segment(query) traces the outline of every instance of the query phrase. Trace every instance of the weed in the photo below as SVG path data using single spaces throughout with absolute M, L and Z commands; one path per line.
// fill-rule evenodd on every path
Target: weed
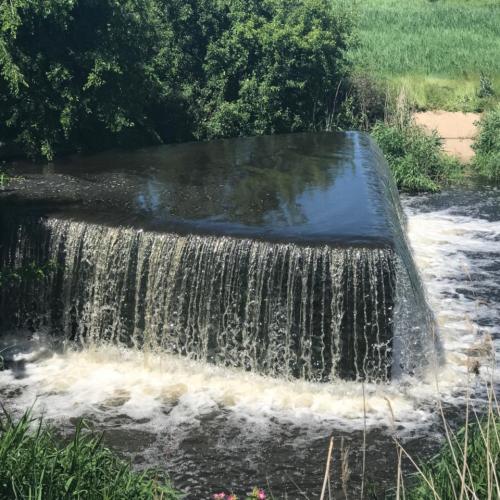
M 421 128 L 411 123 L 402 125 L 379 122 L 372 130 L 372 134 L 383 152 L 390 166 L 399 189 L 409 192 L 438 191 L 442 185 L 460 176 L 461 167 L 458 161 L 443 152 L 441 139 L 434 133 L 429 135 Z
M 96 437 L 83 422 L 78 425 L 72 439 L 63 447 L 55 437 L 52 430 L 43 423 L 42 419 L 34 419 L 28 410 L 17 422 L 5 411 L 0 418 L 0 498 L 56 500 L 66 498 L 122 500 L 135 499 L 176 499 L 180 497 L 171 487 L 163 474 L 150 471 L 138 473 L 132 471 L 130 465 L 121 460 L 102 444 L 102 437 Z

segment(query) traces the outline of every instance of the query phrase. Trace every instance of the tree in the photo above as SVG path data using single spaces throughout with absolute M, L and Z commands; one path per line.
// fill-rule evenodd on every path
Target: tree
M 327 118 L 332 112 L 339 82 L 347 73 L 346 53 L 351 39 L 351 20 L 344 11 L 335 11 L 330 0 L 4 0 L 0 6 L 0 142 L 18 143 L 30 156 L 51 159 L 57 151 L 95 149 L 124 144 L 131 145 L 324 128 Z
M 31 156 L 53 157 L 55 151 L 66 148 L 96 147 L 131 139 L 136 135 L 145 137 L 150 141 L 159 140 L 150 119 L 151 110 L 168 99 L 171 93 L 170 84 L 172 77 L 168 54 L 173 47 L 173 34 L 161 16 L 161 11 L 155 0 L 45 0 L 38 2 L 27 0 L 10 0 L 0 5 L 0 17 L 2 28 L 0 35 L 0 98 L 2 102 L 0 113 L 3 134 L 21 144 Z

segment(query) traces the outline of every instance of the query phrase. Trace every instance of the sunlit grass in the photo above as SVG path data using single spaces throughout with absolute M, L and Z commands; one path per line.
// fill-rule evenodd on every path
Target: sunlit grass
M 419 466 L 400 444 L 401 449 L 414 465 L 417 470 L 413 481 L 407 481 L 412 486 L 404 493 L 404 482 L 398 482 L 397 498 L 405 498 L 409 500 L 431 499 L 438 500 L 449 500 L 487 499 L 500 498 L 500 411 L 492 390 L 490 390 L 490 403 L 485 417 L 481 418 L 467 406 L 466 422 L 464 426 L 454 433 L 444 418 L 446 441 L 439 453 L 429 460 Z
M 482 106 L 489 106 L 489 101 L 478 103 L 477 94 L 481 73 L 491 79 L 496 96 L 500 96 L 500 2 L 490 0 L 357 0 L 356 7 L 359 18 L 359 48 L 353 52 L 353 59 L 358 70 L 369 74 L 394 86 L 404 85 L 419 107 L 474 110 Z

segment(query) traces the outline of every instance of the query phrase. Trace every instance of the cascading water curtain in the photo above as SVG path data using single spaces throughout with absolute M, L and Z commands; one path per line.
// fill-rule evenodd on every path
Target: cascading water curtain
M 54 333 L 85 345 L 108 342 L 152 350 L 161 350 L 222 365 L 238 367 L 270 375 L 324 381 L 337 378 L 385 380 L 390 376 L 395 272 L 395 256 L 390 249 L 306 247 L 223 237 L 185 236 L 152 233 L 55 219 L 42 219 L 35 222 L 18 224 L 11 233 L 10 242 L 4 237 L 3 267 L 20 268 L 34 262 L 41 266 L 48 261 L 44 278 L 4 287 L 1 297 L 4 322 L 8 318 L 33 329 L 46 324 Z

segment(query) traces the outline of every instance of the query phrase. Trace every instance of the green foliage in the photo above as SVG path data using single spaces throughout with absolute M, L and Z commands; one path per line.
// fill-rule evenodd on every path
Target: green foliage
M 204 64 L 206 80 L 200 93 L 197 111 L 197 137 L 224 137 L 234 135 L 250 135 L 290 131 L 324 129 L 334 104 L 335 92 L 341 78 L 346 75 L 345 53 L 348 47 L 348 38 L 344 35 L 351 30 L 351 18 L 341 13 L 333 15 L 331 2 L 327 0 L 288 0 L 284 1 L 268 0 L 235 0 L 222 3 L 223 9 L 219 8 L 217 17 L 225 19 L 224 26 L 208 44 Z
M 479 98 L 486 98 L 494 96 L 495 92 L 494 92 L 492 80 L 487 76 L 483 73 L 481 73 L 480 76 L 478 95 Z
M 0 4 L 0 111 L 0 136 L 23 145 L 28 154 L 51 159 L 58 149 L 74 146 L 105 144 L 112 140 L 128 140 L 135 134 L 154 137 L 154 128 L 149 117 L 149 110 L 169 91 L 170 61 L 164 56 L 172 44 L 172 33 L 162 24 L 158 4 L 153 0 L 64 0 L 47 0 L 43 2 L 33 2 L 29 0 L 12 0 Z
M 441 139 L 435 134 L 429 135 L 421 128 L 411 123 L 401 125 L 378 122 L 372 130 L 372 134 L 383 152 L 390 166 L 399 189 L 410 192 L 431 191 L 437 191 L 445 183 L 459 176 L 460 166 L 458 160 L 448 156 L 443 152 Z
M 5 267 L 0 270 L 0 287 L 15 283 L 43 281 L 47 277 L 50 271 L 54 270 L 57 265 L 58 264 L 52 261 L 48 261 L 40 265 L 34 262 L 29 263 L 17 268 L 9 268 Z
M 433 2 L 426 0 L 359 0 L 357 4 L 359 23 L 359 45 L 351 54 L 358 72 L 369 74 L 397 89 L 404 85 L 419 108 L 439 108 L 451 110 L 477 111 L 490 107 L 494 97 L 478 96 L 481 92 L 480 81 L 481 74 L 489 76 L 490 90 L 500 95 L 500 3 L 496 0 L 437 0 Z
M 1 165 L 0 166 L 0 189 L 4 187 L 8 182 L 10 180 L 10 176 L 4 171 Z
M 500 180 L 500 104 L 495 109 L 485 114 L 479 123 L 479 133 L 473 145 L 476 154 L 474 160 L 473 164 L 478 174 L 490 180 Z
M 465 427 L 459 430 L 442 449 L 438 454 L 422 467 L 422 474 L 418 475 L 417 483 L 406 494 L 407 500 L 436 499 L 456 499 L 461 498 L 460 493 L 462 489 L 462 473 L 464 469 L 464 459 L 466 463 L 465 488 L 466 493 L 462 498 L 493 498 L 487 492 L 496 490 L 494 475 L 500 470 L 500 417 L 496 413 L 480 424 L 476 423 L 468 425 L 467 433 Z M 466 439 L 468 444 L 465 449 Z
M 161 474 L 156 474 L 151 471 L 140 473 L 133 472 L 128 464 L 120 460 L 108 449 L 103 446 L 102 439 L 95 436 L 83 424 L 79 424 L 71 441 L 62 447 L 52 432 L 41 420 L 34 420 L 28 412 L 19 421 L 14 421 L 5 411 L 0 420 L 0 498 L 54 500 L 74 498 L 83 499 L 133 500 L 160 498 L 165 500 L 180 498 Z
M 352 23 L 346 9 L 334 9 L 330 0 L 48 0 L 39 3 L 28 0 L 10 0 L 0 4 L 0 142 L 20 144 L 30 156 L 51 159 L 58 151 L 160 142 L 323 128 L 333 109 L 337 84 L 346 73 L 346 52 L 350 46 Z

